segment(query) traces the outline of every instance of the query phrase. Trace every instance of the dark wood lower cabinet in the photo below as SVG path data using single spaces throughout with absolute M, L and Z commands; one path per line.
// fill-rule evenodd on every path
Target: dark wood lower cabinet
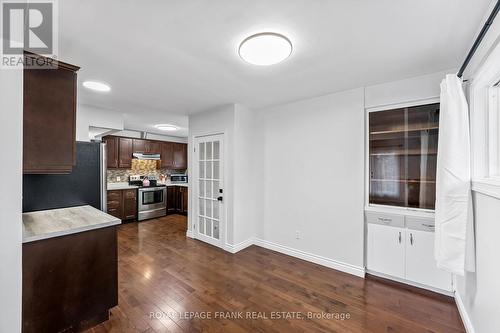
M 118 218 L 122 219 L 123 213 L 123 195 L 122 190 L 114 190 L 110 191 L 107 191 L 107 213 Z
M 125 190 L 111 190 L 107 192 L 107 213 L 116 217 L 124 221 L 134 220 L 137 219 L 137 189 L 127 189 Z
M 108 319 L 110 309 L 118 304 L 118 285 L 117 236 L 116 227 L 114 226 L 64 236 L 31 242 L 23 244 L 22 251 L 22 291 L 22 333 L 59 332 L 78 332 L 84 330 Z
M 177 186 L 168 186 L 167 189 L 167 214 L 170 213 L 177 213 L 178 211 L 178 205 L 177 203 L 178 199 L 177 190 Z
M 167 187 L 167 214 L 188 214 L 188 187 L 182 186 L 178 186 L 174 185 Z
M 133 189 L 126 189 L 128 190 L 123 190 L 123 216 L 122 220 L 133 220 L 137 218 L 137 190 Z

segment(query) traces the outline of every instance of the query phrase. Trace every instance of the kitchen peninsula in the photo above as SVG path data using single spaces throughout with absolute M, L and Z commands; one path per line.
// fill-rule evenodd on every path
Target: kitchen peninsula
M 116 226 L 120 224 L 120 220 L 93 207 L 87 205 L 83 206 L 23 213 L 23 332 L 77 332 L 93 326 L 108 319 L 110 309 L 118 304 L 117 251 L 117 243 Z

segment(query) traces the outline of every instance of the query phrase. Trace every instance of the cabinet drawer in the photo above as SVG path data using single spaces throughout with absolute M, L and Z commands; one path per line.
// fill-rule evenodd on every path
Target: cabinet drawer
M 120 207 L 120 201 L 114 200 L 109 201 L 108 199 L 107 205 L 108 209 L 116 209 Z
M 405 225 L 405 220 L 403 215 L 389 214 L 385 213 L 371 212 L 365 212 L 366 216 L 366 220 L 368 223 L 385 225 L 395 227 L 404 227 Z
M 416 217 L 406 216 L 406 225 L 408 229 L 414 230 L 418 230 L 432 232 L 435 230 L 434 219 L 422 217 Z
M 124 193 L 123 194 L 125 199 L 136 199 L 136 190 L 124 190 Z
M 111 215 L 121 219 L 121 217 L 120 210 L 115 208 L 108 208 L 107 213 Z
M 120 201 L 121 197 L 121 191 L 119 190 L 115 190 L 111 191 L 108 191 L 107 194 L 107 198 L 108 202 L 111 201 Z

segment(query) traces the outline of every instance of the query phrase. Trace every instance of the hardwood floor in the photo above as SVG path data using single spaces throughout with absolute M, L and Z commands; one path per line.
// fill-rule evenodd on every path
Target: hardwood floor
M 339 332 L 465 332 L 455 305 L 450 301 L 415 293 L 409 290 L 375 280 L 363 279 L 255 246 L 250 247 L 234 255 L 225 252 L 202 242 L 186 238 L 186 217 L 178 215 L 169 216 L 140 223 L 125 224 L 119 227 L 119 306 L 111 310 L 110 320 L 87 332 Z M 308 317 L 309 312 L 319 317 Z M 336 315 L 340 317 L 321 318 Z M 231 315 L 237 318 L 226 318 Z

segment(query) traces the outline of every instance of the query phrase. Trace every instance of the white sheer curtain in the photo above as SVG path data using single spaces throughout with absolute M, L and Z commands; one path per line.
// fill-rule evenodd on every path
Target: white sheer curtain
M 470 150 L 469 119 L 468 107 L 462 86 L 462 81 L 455 74 L 448 74 L 441 84 L 439 135 L 437 165 L 435 221 L 435 256 L 438 267 L 458 275 L 464 275 L 465 271 L 473 271 L 475 266 L 474 253 L 474 239 L 471 191 Z

